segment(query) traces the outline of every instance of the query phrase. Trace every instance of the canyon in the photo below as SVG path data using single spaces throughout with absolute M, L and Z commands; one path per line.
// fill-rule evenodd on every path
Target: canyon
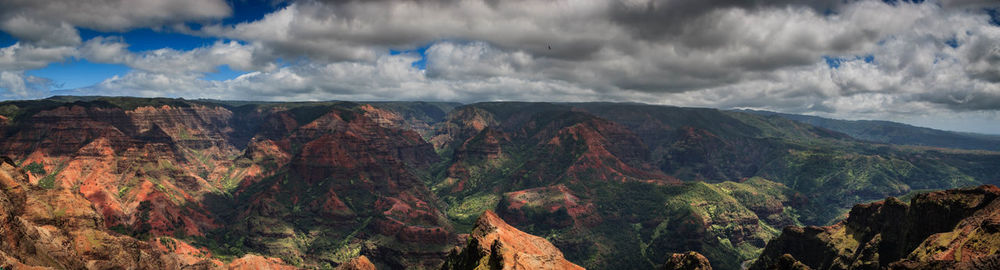
M 699 264 L 704 258 L 716 269 L 736 269 L 754 259 L 753 268 L 780 261 L 822 269 L 856 269 L 852 265 L 871 265 L 871 259 L 856 259 L 857 254 L 880 254 L 878 265 L 900 267 L 933 261 L 986 260 L 998 251 L 952 252 L 921 244 L 931 231 L 901 235 L 886 232 L 883 215 L 922 217 L 918 209 L 935 209 L 926 201 L 957 200 L 969 211 L 945 211 L 953 216 L 932 233 L 953 232 L 935 239 L 954 250 L 976 238 L 991 242 L 992 209 L 986 198 L 997 193 L 988 187 L 961 190 L 979 194 L 981 203 L 970 207 L 969 199 L 943 199 L 958 191 L 930 191 L 1000 183 L 1000 153 L 984 150 L 879 143 L 775 115 L 708 109 L 616 103 L 549 103 L 493 102 L 469 104 L 422 102 L 250 102 L 112 97 L 56 97 L 45 100 L 0 102 L 0 155 L 6 156 L 3 209 L 5 263 L 66 268 L 97 268 L 160 265 L 153 268 L 286 266 L 296 268 L 373 267 L 381 269 L 435 269 L 456 264 L 454 257 L 516 259 L 498 249 L 521 250 L 563 268 L 641 269 Z M 789 243 L 814 244 L 809 254 L 840 254 L 836 262 L 812 261 L 789 251 Z M 865 242 L 847 247 L 824 243 L 846 228 Z M 877 246 L 899 236 L 907 248 L 889 251 Z M 872 203 L 890 196 L 914 198 L 909 207 L 895 199 Z M 513 233 L 516 237 L 494 237 L 485 227 Z M 495 245 L 484 239 L 518 239 Z

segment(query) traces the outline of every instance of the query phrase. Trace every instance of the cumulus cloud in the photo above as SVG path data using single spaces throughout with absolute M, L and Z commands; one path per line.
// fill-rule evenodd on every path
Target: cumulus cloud
M 477 51 L 479 58 L 462 59 L 479 64 L 466 72 L 457 73 L 447 68 L 459 55 L 430 58 L 428 70 L 431 76 L 481 76 L 484 71 L 496 75 L 513 72 L 578 83 L 582 86 L 604 91 L 624 89 L 651 92 L 683 92 L 746 81 L 757 72 L 768 72 L 783 68 L 814 64 L 826 55 L 840 56 L 861 54 L 871 50 L 888 37 L 910 29 L 917 20 L 935 15 L 945 9 L 938 5 L 888 4 L 877 1 L 863 1 L 850 4 L 834 1 L 503 1 L 466 0 L 455 1 L 298 1 L 257 21 L 228 26 L 220 25 L 205 27 L 203 33 L 248 41 L 269 49 L 272 58 L 306 59 L 325 61 L 371 61 L 388 48 L 405 49 L 443 41 L 472 41 L 484 43 L 496 51 Z M 964 6 L 960 2 L 948 6 Z M 458 54 L 470 52 L 449 51 Z
M 20 98 L 33 96 L 37 96 L 48 92 L 52 85 L 52 81 L 48 79 L 24 74 L 23 72 L 18 72 L 0 71 L 0 89 L 5 89 L 6 91 L 0 91 L 0 98 L 8 99 L 13 98 Z
M 158 0 L 48 0 L 44 1 L 32 0 L 6 0 L 0 3 L 0 18 L 6 18 L 6 21 L 26 20 L 36 20 L 48 22 L 58 26 L 65 23 L 75 26 L 104 31 L 122 31 L 136 28 L 161 26 L 192 21 L 204 21 L 223 18 L 232 15 L 232 10 L 224 0 L 172 0 L 168 1 Z
M 218 86 L 219 91 L 230 94 L 251 93 L 271 98 L 379 98 L 376 92 L 397 93 L 384 96 L 468 101 L 538 97 L 544 100 L 622 100 L 730 108 L 749 107 L 788 111 L 883 115 L 927 107 L 913 104 L 939 104 L 955 110 L 991 109 L 997 74 L 997 28 L 986 23 L 986 15 L 968 7 L 981 5 L 956 1 L 922 4 L 899 3 L 891 5 L 876 1 L 845 2 L 749 1 L 626 1 L 465 1 L 299 1 L 253 22 L 204 27 L 204 33 L 247 41 L 245 59 L 309 59 L 304 63 L 275 70 L 247 68 L 261 71 Z M 386 56 L 385 50 L 413 48 L 429 43 L 426 71 L 407 66 L 413 56 Z M 144 68 L 138 60 L 122 61 L 143 71 L 164 73 L 182 68 L 151 52 L 142 57 L 165 69 Z M 529 82 L 561 89 L 545 92 L 553 96 L 529 95 L 517 91 Z M 480 92 L 457 89 L 475 83 L 495 82 L 500 92 Z M 203 72 L 222 63 L 217 60 L 205 60 L 206 66 L 186 64 L 187 70 Z M 212 59 L 201 55 L 221 44 L 195 50 L 178 59 Z M 837 59 L 838 67 L 830 68 L 823 58 Z M 267 89 L 275 89 L 289 96 L 269 96 Z M 390 67 L 400 76 L 387 76 Z M 563 10 L 556 16 L 546 10 Z
M 22 42 L 35 45 L 47 47 L 62 46 L 69 46 L 78 45 L 81 41 L 77 29 L 65 22 L 48 21 L 44 21 L 37 18 L 26 17 L 21 15 L 16 16 L 0 21 L 0 29 L 19 39 Z
M 604 100 L 610 98 L 594 91 L 564 81 L 523 79 L 513 76 L 493 76 L 462 79 L 431 77 L 424 71 L 411 66 L 413 62 L 419 59 L 416 55 L 408 54 L 393 55 L 383 54 L 371 62 L 302 63 L 266 71 L 251 72 L 230 80 L 220 81 L 205 80 L 182 74 L 162 74 L 146 72 L 132 72 L 123 76 L 111 78 L 92 87 L 76 90 L 81 94 L 119 94 L 126 95 L 138 93 L 143 95 L 241 99 L 248 100 L 416 100 L 473 102 L 485 100 L 549 100 L 554 96 L 566 101 Z M 459 50 L 474 50 L 477 44 L 460 45 L 449 44 Z
M 45 1 L 29 0 L 0 0 L 0 30 L 17 39 L 17 43 L 0 49 L 0 71 L 3 75 L 0 81 L 0 98 L 34 98 L 46 95 L 52 84 L 51 80 L 24 74 L 26 70 L 42 68 L 53 62 L 62 62 L 71 57 L 78 57 L 82 41 L 77 27 L 103 31 L 122 31 L 139 28 L 158 28 L 165 25 L 181 24 L 194 21 L 209 21 L 226 17 L 232 14 L 232 10 L 224 0 L 49 0 Z M 104 51 L 103 55 L 90 54 L 107 60 L 113 51 Z M 240 69 L 238 63 L 224 62 Z M 100 37 L 96 42 L 103 42 Z
M 75 48 L 66 46 L 54 47 L 43 47 L 27 44 L 16 43 L 8 47 L 0 48 L 0 70 L 25 70 L 41 68 L 52 62 L 56 62 L 61 61 L 67 57 L 75 54 Z
M 166 48 L 135 53 L 128 50 L 129 45 L 120 38 L 110 37 L 98 37 L 87 41 L 79 50 L 79 56 L 94 62 L 106 63 L 123 64 L 137 70 L 154 73 L 179 74 L 204 73 L 215 72 L 219 66 L 225 65 L 235 70 L 250 71 L 275 69 L 276 65 L 269 59 L 259 58 L 260 53 L 254 52 L 260 48 L 241 44 L 235 41 L 224 42 L 218 41 L 210 46 L 197 48 L 185 51 Z
M 24 74 L 26 70 L 46 67 L 49 63 L 62 61 L 75 54 L 75 48 L 71 46 L 43 47 L 18 42 L 7 47 L 0 48 L 0 98 L 4 99 L 41 97 L 47 94 L 49 89 L 53 86 L 53 82 L 48 79 Z
M 996 119 L 1000 104 L 1000 31 L 983 9 L 1000 6 L 994 1 L 940 0 L 917 4 L 901 0 L 891 4 L 870 0 L 850 1 L 620 0 L 495 1 L 491 0 L 334 1 L 296 0 L 254 21 L 232 24 L 210 23 L 194 30 L 178 24 L 193 21 L 211 21 L 232 13 L 222 1 L 157 1 L 135 6 L 109 7 L 113 1 L 87 1 L 111 19 L 95 20 L 89 15 L 75 15 L 51 20 L 48 15 L 76 6 L 77 1 L 59 1 L 50 6 L 20 0 L 1 5 L 17 8 L 18 12 L 0 11 L 0 28 L 22 42 L 0 50 L 0 70 L 22 71 L 71 57 L 130 66 L 132 71 L 83 90 L 79 93 L 279 100 L 438 100 L 470 102 L 492 100 L 600 101 L 633 101 L 689 106 L 762 109 L 848 118 L 915 119 L 931 124 L 934 115 L 976 115 L 977 119 Z M 161 49 L 134 53 L 122 39 L 104 36 L 80 42 L 75 27 L 114 30 L 172 25 L 186 33 L 220 39 L 212 45 L 188 50 Z M 224 81 L 207 80 L 203 77 L 223 65 L 249 73 Z M 412 66 L 414 61 L 426 62 L 426 70 Z M 391 55 L 390 50 L 411 52 Z M 118 14 L 128 9 L 132 15 Z

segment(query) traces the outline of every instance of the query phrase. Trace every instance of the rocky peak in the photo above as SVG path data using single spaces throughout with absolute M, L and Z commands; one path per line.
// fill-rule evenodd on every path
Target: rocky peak
M 662 269 L 667 270 L 713 270 L 707 258 L 699 253 L 691 251 L 684 253 L 674 253 L 669 258 Z
M 456 151 L 456 159 L 462 160 L 471 158 L 492 159 L 496 159 L 503 155 L 502 145 L 511 141 L 510 137 L 506 134 L 493 128 L 488 127 L 480 131 L 477 135 L 470 138 L 461 144 Z
M 366 256 L 362 255 L 336 267 L 335 270 L 376 270 L 375 266 Z
M 908 205 L 893 197 L 880 202 L 856 205 L 851 211 L 847 219 L 835 225 L 823 227 L 787 227 L 780 237 L 769 243 L 751 269 L 764 269 L 801 264 L 817 269 L 873 269 L 881 267 L 890 267 L 903 269 L 926 268 L 940 269 L 976 265 L 989 265 L 995 263 L 1000 243 L 1000 199 L 1000 187 L 985 185 L 980 187 L 931 192 L 915 196 Z
M 583 269 L 583 268 L 566 260 L 560 250 L 543 238 L 525 233 L 509 225 L 491 211 L 486 211 L 479 218 L 469 238 L 467 246 L 460 252 L 453 252 L 445 263 L 442 269 L 479 269 L 483 268 L 494 269 Z
M 369 104 L 362 104 L 359 108 L 363 113 L 366 116 L 371 119 L 380 126 L 387 128 L 398 127 L 402 127 L 404 124 L 404 119 L 400 115 L 390 111 L 377 108 Z
M 280 259 L 275 258 L 271 258 L 249 254 L 233 261 L 226 266 L 230 270 L 249 270 L 262 269 L 285 270 L 295 270 L 300 268 L 287 265 Z
M 488 127 L 498 126 L 499 122 L 491 113 L 483 109 L 473 106 L 467 106 L 456 109 L 449 113 L 445 121 L 435 125 L 435 135 L 429 140 L 435 148 L 440 149 L 451 146 L 454 143 L 462 142 L 466 138 L 476 135 L 484 129 Z

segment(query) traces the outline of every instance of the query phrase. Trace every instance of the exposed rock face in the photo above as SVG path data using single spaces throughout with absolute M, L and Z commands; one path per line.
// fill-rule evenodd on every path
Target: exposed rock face
M 228 218 L 235 221 L 230 228 L 248 235 L 245 243 L 254 249 L 283 258 L 292 263 L 314 266 L 345 263 L 328 258 L 344 253 L 356 255 L 363 243 L 367 252 L 381 264 L 396 268 L 413 267 L 437 267 L 457 238 L 434 196 L 420 180 L 415 172 L 424 169 L 437 160 L 432 146 L 424 141 L 416 132 L 399 128 L 393 121 L 399 118 L 390 112 L 364 106 L 360 109 L 333 108 L 306 124 L 299 125 L 284 136 L 267 139 L 261 136 L 252 139 L 250 145 L 255 166 L 272 166 L 274 175 L 249 178 L 238 188 L 235 206 L 238 212 Z M 345 245 L 332 245 L 330 239 L 347 239 Z M 297 240 L 296 235 L 311 235 L 305 239 Z M 271 159 L 258 158 L 257 155 L 275 157 Z
M 206 252 L 180 240 L 162 237 L 144 241 L 104 230 L 104 220 L 81 194 L 72 192 L 67 189 L 49 190 L 29 185 L 24 171 L 16 167 L 8 157 L 0 158 L 0 238 L 0 268 L 11 269 L 208 269 L 298 269 L 285 265 L 278 259 L 247 256 L 226 265 L 210 256 Z
M 80 193 L 97 208 L 107 226 L 119 226 L 142 234 L 169 235 L 177 232 L 189 235 L 199 235 L 218 226 L 196 201 L 202 194 L 213 191 L 216 184 L 209 182 L 216 169 L 228 167 L 228 157 L 239 152 L 226 140 L 231 129 L 227 125 L 232 113 L 220 107 L 195 106 L 191 107 L 149 106 L 128 110 L 102 103 L 72 103 L 42 110 L 32 115 L 26 115 L 0 144 L 3 154 L 15 156 L 26 164 L 39 164 L 41 169 L 31 173 L 32 184 L 51 189 L 66 189 Z M 151 206 L 142 210 L 138 209 L 144 202 Z
M 283 270 L 295 270 L 300 269 L 292 266 L 285 265 L 281 259 L 273 258 L 269 258 L 257 255 L 249 254 L 233 261 L 225 267 L 230 270 L 255 270 L 260 269 Z
M 899 270 L 921 269 L 926 270 L 964 269 L 965 270 L 987 270 L 1000 269 L 1000 255 L 995 254 L 988 256 L 974 259 L 970 261 L 942 261 L 920 262 L 907 260 L 894 263 L 890 265 L 890 269 Z
M 229 143 L 228 137 L 235 131 L 230 124 L 232 117 L 232 112 L 222 107 L 193 106 L 189 107 L 173 107 L 165 105 L 159 107 L 149 106 L 143 106 L 126 112 L 140 133 L 156 128 L 161 129 L 182 147 L 199 150 L 213 148 L 213 147 L 225 152 L 235 151 L 233 145 Z
M 711 264 L 706 257 L 696 252 L 688 252 L 686 253 L 674 253 L 669 258 L 662 269 L 667 270 L 712 270 Z
M 376 268 L 372 262 L 365 256 L 362 255 L 336 267 L 335 270 L 376 270 Z
M 9 268 L 21 268 L 29 266 L 38 266 L 60 268 L 95 268 L 116 266 L 130 268 L 179 266 L 177 257 L 156 251 L 147 244 L 131 238 L 115 236 L 101 230 L 103 220 L 82 196 L 67 191 L 43 190 L 29 186 L 26 174 L 15 166 L 8 158 L 0 162 L 0 234 L 4 238 L 0 243 L 0 267 Z
M 814 269 L 874 269 L 888 267 L 901 269 L 963 267 L 975 267 L 995 265 L 1000 245 L 1000 232 L 996 225 L 1000 219 L 1000 188 L 990 185 L 975 188 L 961 189 L 933 192 L 915 196 L 908 205 L 892 197 L 882 202 L 857 205 L 851 211 L 848 218 L 840 223 L 826 227 L 787 227 L 780 237 L 769 243 L 752 269 L 768 269 L 780 265 L 788 265 L 788 257 Z
M 311 269 L 345 265 L 362 254 L 375 265 L 385 268 L 439 268 L 448 251 L 473 227 L 482 211 L 493 210 L 523 232 L 545 236 L 566 258 L 597 269 L 645 269 L 663 266 L 674 252 L 695 251 L 704 254 L 719 269 L 735 269 L 759 253 L 787 225 L 824 224 L 857 203 L 905 193 L 912 189 L 932 189 L 988 183 L 1000 178 L 1000 154 L 894 148 L 850 140 L 841 134 L 789 121 L 718 110 L 607 103 L 565 104 L 506 102 L 455 105 L 412 102 L 359 104 L 351 102 L 260 103 L 93 97 L 49 100 L 0 102 L 0 155 L 10 155 L 28 172 L 23 185 L 28 192 L 8 194 L 26 207 L 9 215 L 34 225 L 21 228 L 57 228 L 73 249 L 90 250 L 89 239 L 123 244 L 149 254 L 164 254 L 189 267 L 227 267 L 208 258 L 238 258 L 252 252 Z M 992 217 L 967 222 L 974 231 L 934 235 L 958 262 L 934 261 L 935 265 L 963 265 L 973 261 L 989 266 L 989 258 L 969 259 L 990 252 L 978 244 L 998 226 Z M 879 233 L 877 239 L 880 258 L 896 257 L 899 267 L 921 266 L 924 260 L 910 255 L 918 251 L 940 255 L 939 246 L 919 244 L 909 237 L 954 228 L 906 228 L 907 233 Z M 264 265 L 278 260 L 249 256 L 238 262 Z M 102 260 L 117 258 L 102 246 L 90 253 Z M 892 216 L 894 204 L 865 210 Z M 23 254 L 6 250 L 2 257 L 22 262 Z M 777 258 L 791 266 L 806 265 L 790 256 Z M 893 241 L 914 252 L 893 249 L 879 241 Z M 930 213 L 960 213 L 946 207 Z M 851 235 L 871 234 L 882 228 Z
M 492 114 L 482 109 L 471 106 L 466 106 L 457 109 L 449 113 L 446 120 L 435 127 L 436 133 L 429 141 L 433 144 L 435 148 L 444 148 L 457 142 L 462 142 L 461 140 L 472 136 L 480 132 L 487 127 L 499 125 L 497 121 Z
M 597 214 L 593 203 L 585 202 L 576 196 L 564 185 L 550 186 L 505 193 L 497 210 L 504 219 L 515 225 L 527 225 L 544 226 L 554 228 L 562 228 L 574 226 L 588 227 L 600 222 L 600 218 Z M 545 220 L 541 224 L 532 221 L 537 220 Z
M 545 239 L 525 233 L 507 224 L 494 213 L 490 211 L 486 211 L 480 216 L 465 248 L 460 252 L 453 252 L 445 263 L 442 269 L 583 269 L 583 268 L 566 260 L 558 249 Z

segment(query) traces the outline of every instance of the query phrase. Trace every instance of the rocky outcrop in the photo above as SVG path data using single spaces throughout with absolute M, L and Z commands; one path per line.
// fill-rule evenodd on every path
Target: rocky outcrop
M 787 225 L 824 224 L 858 202 L 904 194 L 912 189 L 933 189 L 980 184 L 999 178 L 997 154 L 896 148 L 888 145 L 872 145 L 794 122 L 718 110 L 607 103 L 565 104 L 506 102 L 470 104 L 314 102 L 270 103 L 87 97 L 62 99 L 0 102 L 0 155 L 10 155 L 29 171 L 24 187 L 24 207 L 12 215 L 33 225 L 20 228 L 56 228 L 68 242 L 90 243 L 89 238 L 129 246 L 130 240 L 188 265 L 217 264 L 208 257 L 234 258 L 250 253 L 279 258 L 283 262 L 309 268 L 327 268 L 345 264 L 362 254 L 382 268 L 438 268 L 461 234 L 469 231 L 484 210 L 493 210 L 517 228 L 545 238 L 569 259 L 596 269 L 644 269 L 662 266 L 675 252 L 696 251 L 711 259 L 716 269 L 734 269 L 754 257 Z M 991 217 L 960 222 L 949 216 L 963 208 L 930 209 L 928 213 L 940 215 L 953 227 L 906 228 L 904 233 L 890 233 L 885 224 L 831 231 L 819 227 L 794 230 L 790 233 L 823 235 L 820 239 L 842 239 L 833 233 L 851 234 L 865 243 L 844 242 L 856 255 L 842 261 L 873 261 L 874 255 L 856 252 L 868 245 L 879 251 L 879 266 L 918 267 L 929 257 L 941 256 L 933 265 L 989 263 L 987 245 L 997 222 Z M 884 203 L 853 215 L 851 224 L 873 224 L 861 216 L 899 216 L 896 203 Z M 788 255 L 776 260 L 790 266 L 805 266 L 809 257 Z M 89 254 L 111 261 L 117 251 L 94 248 Z M 7 250 L 1 257 L 20 261 L 24 254 Z M 956 225 L 971 230 L 948 234 Z M 275 261 L 251 256 L 242 261 Z
M 524 124 L 517 133 L 538 141 L 537 149 L 535 155 L 525 166 L 525 176 L 521 181 L 530 186 L 547 184 L 554 180 L 565 180 L 570 182 L 593 181 L 606 181 L 623 182 L 628 180 L 667 183 L 678 183 L 677 179 L 664 174 L 647 162 L 650 152 L 643 142 L 633 133 L 622 125 L 581 112 L 561 112 L 553 118 L 549 118 L 538 116 Z
M 931 269 L 985 265 L 995 265 L 1000 243 L 1000 198 L 1000 188 L 990 185 L 980 187 L 933 192 L 917 195 L 908 204 L 891 197 L 884 201 L 854 206 L 847 219 L 835 225 L 824 227 L 787 227 L 781 236 L 768 244 L 760 258 L 753 264 L 752 269 L 769 269 L 781 265 L 789 265 L 789 258 L 814 269 L 874 269 L 888 267 L 902 269 Z
M 141 234 L 170 235 L 175 233 L 197 235 L 216 227 L 216 223 L 196 201 L 201 195 L 216 190 L 217 169 L 229 167 L 229 157 L 239 153 L 227 140 L 231 129 L 227 126 L 232 113 L 221 106 L 155 106 L 123 107 L 96 101 L 41 106 L 25 108 L 25 113 L 0 143 L 0 153 L 13 156 L 25 164 L 39 164 L 30 174 L 31 183 L 47 189 L 63 189 L 81 193 L 98 211 L 108 226 L 117 226 Z M 144 211 L 137 208 L 145 204 L 151 205 Z M 143 224 L 155 225 L 146 231 Z M 147 223 L 136 222 L 149 219 Z
M 184 107 L 176 107 L 163 105 L 158 107 L 152 106 L 142 106 L 126 112 L 132 123 L 140 133 L 156 128 L 160 129 L 181 147 L 198 150 L 216 148 L 226 152 L 235 151 L 233 145 L 229 143 L 228 136 L 234 131 L 229 122 L 233 116 L 232 112 L 220 106 L 211 107 L 200 105 Z
M 280 259 L 274 258 L 270 258 L 257 255 L 248 254 L 238 259 L 234 260 L 226 266 L 226 269 L 233 270 L 255 270 L 260 269 L 283 270 L 295 270 L 300 268 L 287 265 Z
M 450 146 L 455 143 L 460 143 L 467 138 L 479 133 L 487 127 L 500 125 L 491 112 L 473 106 L 464 106 L 449 113 L 444 122 L 436 124 L 434 128 L 436 130 L 435 134 L 429 141 L 436 148 L 441 149 Z
M 228 219 L 236 221 L 229 225 L 232 230 L 247 234 L 246 244 L 256 251 L 279 257 L 296 264 L 319 267 L 344 261 L 329 261 L 328 257 L 345 252 L 356 255 L 362 242 L 367 243 L 365 253 L 382 265 L 399 268 L 420 266 L 435 267 L 440 265 L 450 246 L 458 240 L 434 196 L 421 181 L 417 172 L 427 167 L 436 160 L 435 150 L 414 131 L 397 128 L 389 112 L 379 111 L 365 113 L 364 109 L 332 108 L 308 123 L 299 126 L 283 137 L 274 138 L 254 137 L 249 145 L 253 151 L 243 157 L 252 159 L 254 166 L 271 166 L 278 173 L 246 179 L 236 191 L 236 212 Z M 346 245 L 332 244 L 330 239 L 345 239 Z M 313 235 L 301 241 L 295 237 L 304 234 Z
M 583 269 L 583 268 L 566 260 L 558 249 L 543 238 L 525 233 L 507 224 L 493 212 L 487 211 L 480 216 L 465 248 L 460 252 L 456 250 L 451 254 L 441 269 Z
M 81 194 L 64 189 L 49 190 L 27 184 L 27 175 L 8 158 L 0 158 L 0 238 L 0 268 L 9 269 L 227 269 L 298 269 L 284 264 L 281 260 L 250 255 L 234 261 L 227 265 L 211 257 L 207 250 L 197 248 L 183 241 L 167 237 L 160 237 L 145 241 L 107 231 L 102 217 Z
M 712 270 L 711 265 L 707 258 L 699 253 L 691 251 L 693 252 L 681 253 L 674 253 L 669 258 L 662 269 L 667 270 Z
M 574 226 L 588 227 L 595 225 L 600 222 L 600 218 L 596 213 L 596 209 L 593 203 L 586 202 L 575 196 L 569 188 L 564 185 L 556 185 L 557 186 L 535 188 L 505 193 L 502 198 L 497 209 L 499 215 L 511 224 L 524 226 L 531 225 L 549 228 L 562 228 Z
M 375 266 L 366 256 L 362 255 L 336 267 L 335 270 L 376 270 Z
M 148 243 L 129 237 L 116 235 L 103 230 L 103 220 L 87 200 L 78 194 L 63 190 L 47 190 L 32 186 L 27 183 L 27 175 L 5 157 L 0 163 L 0 234 L 3 238 L 0 242 L 0 268 L 17 269 L 36 267 L 45 267 L 79 269 L 87 268 L 92 269 L 120 268 L 141 269 L 157 268 L 166 269 L 175 269 L 201 263 L 202 259 L 192 262 L 180 254 L 162 252 L 154 248 Z

